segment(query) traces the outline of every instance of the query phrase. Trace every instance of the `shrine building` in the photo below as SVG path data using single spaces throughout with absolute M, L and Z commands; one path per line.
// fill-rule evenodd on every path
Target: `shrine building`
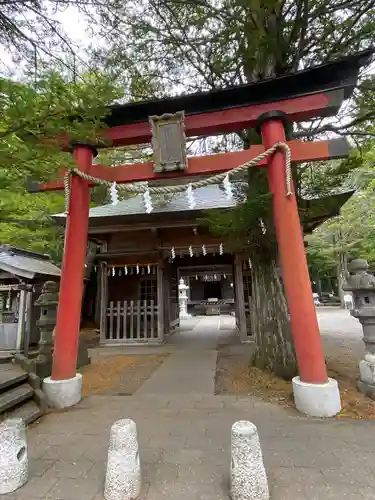
M 231 210 L 236 204 L 235 199 L 228 199 L 221 185 L 215 184 L 194 190 L 195 207 L 191 210 L 185 192 L 152 197 L 153 211 L 147 215 L 143 198 L 139 195 L 119 202 L 90 209 L 88 235 L 90 245 L 86 263 L 89 269 L 87 275 L 85 314 L 92 318 L 100 329 L 100 344 L 104 345 L 166 343 L 179 325 L 178 284 L 182 277 L 187 286 L 187 312 L 192 315 L 223 314 L 234 314 L 240 342 L 252 342 L 251 315 L 252 300 L 251 265 L 244 252 L 232 252 L 222 243 L 221 239 L 211 234 L 204 219 L 211 210 Z M 313 200 L 301 200 L 299 210 L 304 233 L 309 233 L 324 221 L 339 214 L 339 209 L 351 196 L 351 192 Z M 66 217 L 62 214 L 54 217 L 58 222 L 64 224 Z

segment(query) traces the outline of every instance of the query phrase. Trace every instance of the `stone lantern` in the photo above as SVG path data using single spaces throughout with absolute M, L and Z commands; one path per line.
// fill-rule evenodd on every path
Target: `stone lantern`
M 363 332 L 363 339 L 365 346 L 365 352 L 364 359 L 359 362 L 360 378 L 358 385 L 358 390 L 375 400 L 375 277 L 367 273 L 368 267 L 367 261 L 362 259 L 355 259 L 349 265 L 349 274 L 347 277 L 347 282 L 343 288 L 346 291 L 352 292 L 353 296 L 354 307 L 350 310 L 351 315 L 359 320 L 362 326 Z
M 179 292 L 179 302 L 180 314 L 180 318 L 185 318 L 189 316 L 187 312 L 187 304 L 188 300 L 187 291 L 189 287 L 186 285 L 183 278 L 181 278 L 179 282 L 178 288 Z
M 40 331 L 39 350 L 37 358 L 34 361 L 34 370 L 39 377 L 43 378 L 49 376 L 51 372 L 54 340 L 53 338 L 53 334 L 56 323 L 56 319 L 58 300 L 58 284 L 52 281 L 48 281 L 44 283 L 41 294 L 34 304 L 40 307 L 40 316 L 37 321 L 37 325 Z

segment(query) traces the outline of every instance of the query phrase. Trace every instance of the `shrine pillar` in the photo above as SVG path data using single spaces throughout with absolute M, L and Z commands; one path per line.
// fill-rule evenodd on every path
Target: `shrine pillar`
M 70 201 L 66 222 L 64 250 L 55 333 L 52 374 L 43 381 L 43 389 L 52 407 L 63 408 L 73 406 L 81 400 L 82 376 L 76 373 L 76 367 L 79 337 L 84 276 L 86 256 L 90 194 L 88 182 L 78 176 L 72 175 L 70 181 Z M 76 165 L 80 171 L 87 172 L 91 169 L 93 155 L 95 150 L 87 144 L 75 144 L 73 148 L 73 154 Z
M 342 409 L 337 381 L 328 378 L 315 308 L 305 252 L 302 229 L 299 217 L 296 195 L 286 196 L 286 164 L 284 151 L 279 150 L 271 156 L 268 163 L 267 172 L 269 187 L 272 194 L 273 214 L 280 259 L 282 277 L 286 294 L 291 326 L 299 372 L 299 376 L 293 379 L 293 390 L 296 407 L 298 410 L 311 416 L 328 417 L 336 414 Z M 260 116 L 257 123 L 257 127 L 260 131 L 265 149 L 269 148 L 279 141 L 286 142 L 285 133 L 286 116 L 283 112 L 273 111 Z

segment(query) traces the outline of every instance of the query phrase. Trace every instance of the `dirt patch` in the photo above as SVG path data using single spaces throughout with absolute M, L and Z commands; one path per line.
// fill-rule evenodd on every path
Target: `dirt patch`
M 248 360 L 241 357 L 223 352 L 218 353 L 215 389 L 215 394 L 236 394 L 256 396 L 265 401 L 279 404 L 287 408 L 294 408 L 292 389 L 292 384 L 257 368 L 248 366 Z M 345 418 L 369 420 L 375 420 L 375 402 L 358 392 L 356 388 L 356 381 L 357 369 L 354 370 L 355 362 L 351 361 L 349 370 L 344 359 L 327 357 L 328 374 L 337 380 L 339 384 L 343 409 L 336 418 Z
M 95 394 L 115 394 L 132 395 L 152 374 L 169 355 L 135 355 L 101 356 L 92 360 L 91 364 L 79 370 L 83 377 L 83 382 L 82 395 L 87 396 Z

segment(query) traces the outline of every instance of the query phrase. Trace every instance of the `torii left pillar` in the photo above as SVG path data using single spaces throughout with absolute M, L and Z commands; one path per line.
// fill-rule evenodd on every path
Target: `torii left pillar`
M 90 194 L 88 182 L 74 174 L 71 178 L 69 208 L 66 223 L 64 250 L 55 335 L 52 374 L 43 381 L 43 389 L 51 406 L 58 408 L 66 408 L 76 404 L 81 400 L 82 376 L 76 373 L 76 367 L 80 326 L 84 275 L 86 256 Z M 73 156 L 79 170 L 88 173 L 92 165 L 92 160 L 97 151 L 89 145 L 76 143 L 73 147 Z

